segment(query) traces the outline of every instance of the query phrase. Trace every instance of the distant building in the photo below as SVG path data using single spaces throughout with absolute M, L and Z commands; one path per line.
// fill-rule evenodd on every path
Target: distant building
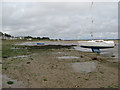
M 2 35 L 2 39 L 3 39 L 7 40 L 11 38 L 9 37 L 4 34 Z
M 23 36 L 19 36 L 19 37 L 16 38 L 18 39 L 24 39 L 24 37 Z
M 24 38 L 23 36 L 17 37 L 15 37 L 5 33 L 6 34 L 4 34 L 0 32 L 0 39 L 9 40 L 21 39 L 25 39 Z
M 32 38 L 27 38 L 27 40 L 32 40 Z

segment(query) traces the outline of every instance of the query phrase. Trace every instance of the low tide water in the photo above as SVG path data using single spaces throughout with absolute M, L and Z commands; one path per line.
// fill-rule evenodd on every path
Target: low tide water
M 78 59 L 80 57 L 72 56 L 60 56 L 62 57 L 57 57 L 57 59 Z
M 21 55 L 23 56 L 19 56 L 9 57 L 10 58 L 26 58 L 31 55 Z

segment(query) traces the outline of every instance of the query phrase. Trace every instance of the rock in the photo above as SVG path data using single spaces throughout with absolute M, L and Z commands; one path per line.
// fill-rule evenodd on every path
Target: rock
M 80 57 L 83 58 L 83 56 Z
M 6 70 L 7 70 L 7 68 L 3 68 Z
M 27 64 L 30 64 L 30 62 L 27 62 Z
M 3 56 L 3 58 L 7 58 L 7 56 Z
M 93 60 L 97 60 L 97 58 L 95 57 L 93 58 L 91 59 Z
M 33 60 L 33 58 L 30 58 L 30 60 Z
M 101 58 L 99 57 L 93 57 L 92 60 L 101 60 Z
M 75 87 L 77 88 L 80 87 L 76 85 Z
M 115 55 L 110 56 L 113 57 L 115 57 Z

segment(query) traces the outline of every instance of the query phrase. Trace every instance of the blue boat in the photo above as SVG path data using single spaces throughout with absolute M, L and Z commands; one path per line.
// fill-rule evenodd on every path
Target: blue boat
M 37 43 L 37 45 L 44 45 L 44 43 Z

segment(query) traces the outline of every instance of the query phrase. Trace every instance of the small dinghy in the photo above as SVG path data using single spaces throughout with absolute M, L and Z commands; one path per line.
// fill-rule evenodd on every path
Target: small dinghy
M 91 40 L 89 41 L 78 41 L 79 46 L 82 47 L 87 48 L 91 48 L 93 52 L 101 53 L 100 52 L 99 48 L 100 49 L 113 48 L 114 48 L 114 44 L 115 46 L 114 41 L 110 41 L 98 40 Z

